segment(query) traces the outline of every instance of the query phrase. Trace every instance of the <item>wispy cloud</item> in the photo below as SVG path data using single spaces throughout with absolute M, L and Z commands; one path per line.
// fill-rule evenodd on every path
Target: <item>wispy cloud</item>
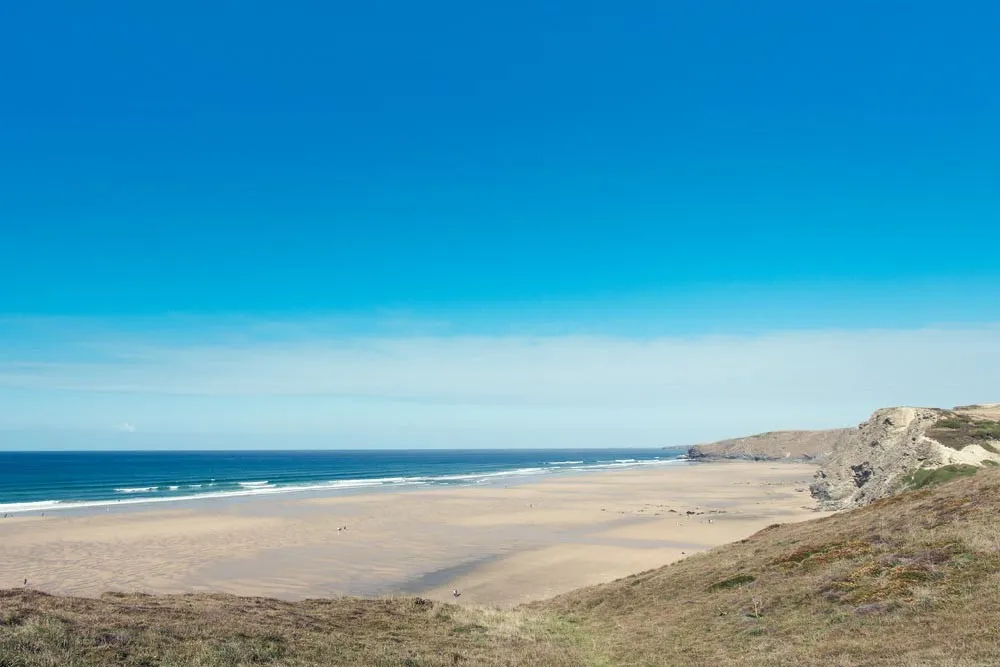
M 890 404 L 950 404 L 998 399 L 1000 391 L 1000 326 L 948 329 L 783 332 L 741 337 L 712 336 L 635 339 L 620 337 L 561 336 L 359 337 L 319 335 L 197 342 L 190 335 L 178 343 L 151 342 L 144 335 L 119 333 L 111 349 L 98 338 L 58 344 L 58 354 L 8 354 L 0 364 L 0 401 L 46 394 L 61 406 L 90 405 L 99 413 L 124 402 L 157 424 L 189 429 L 309 429 L 315 432 L 359 431 L 409 425 L 425 429 L 542 429 L 572 431 L 619 426 L 668 439 L 671 427 L 686 434 L 685 439 L 731 434 L 762 428 L 828 426 L 859 421 L 873 408 Z M 68 418 L 52 415 L 53 426 Z

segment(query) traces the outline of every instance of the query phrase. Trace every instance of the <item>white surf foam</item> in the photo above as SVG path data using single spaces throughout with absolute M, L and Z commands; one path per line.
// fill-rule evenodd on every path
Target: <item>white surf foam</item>
M 549 474 L 557 474 L 561 471 L 590 471 L 611 470 L 631 467 L 685 463 L 687 458 L 658 459 L 649 460 L 621 459 L 594 464 L 579 465 L 577 461 L 552 462 L 566 467 L 555 469 L 548 467 L 531 467 L 500 471 L 449 475 L 330 480 L 323 482 L 295 484 L 280 486 L 265 480 L 237 482 L 239 489 L 235 490 L 196 492 L 182 495 L 165 496 L 146 496 L 86 501 L 64 501 L 48 500 L 44 501 L 0 504 L 0 513 L 17 513 L 80 509 L 197 500 L 230 498 L 314 491 L 331 491 L 366 488 L 423 485 L 461 481 L 477 484 L 507 478 Z M 155 492 L 158 487 L 131 487 L 114 489 L 119 494 L 142 494 Z M 200 489 L 203 484 L 192 484 L 185 488 Z M 177 485 L 168 487 L 171 491 L 179 489 Z M 209 489 L 216 485 L 208 484 Z
M 470 480 L 488 479 L 492 478 L 539 474 L 543 474 L 547 472 L 546 468 L 536 467 L 524 468 L 505 471 L 501 471 L 486 473 L 478 473 L 447 475 L 426 478 L 430 481 L 447 481 Z
M 0 504 L 0 513 L 14 513 L 38 511 L 46 511 L 59 508 L 61 502 L 54 500 L 47 500 L 45 501 L 40 501 L 17 503 Z

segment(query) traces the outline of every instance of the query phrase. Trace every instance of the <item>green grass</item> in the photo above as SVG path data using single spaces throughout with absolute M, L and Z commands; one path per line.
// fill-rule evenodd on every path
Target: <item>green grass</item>
M 909 490 L 918 489 L 939 484 L 950 481 L 958 477 L 975 475 L 981 468 L 972 465 L 960 464 L 953 464 L 932 469 L 919 469 L 905 476 L 902 481 L 902 488 Z

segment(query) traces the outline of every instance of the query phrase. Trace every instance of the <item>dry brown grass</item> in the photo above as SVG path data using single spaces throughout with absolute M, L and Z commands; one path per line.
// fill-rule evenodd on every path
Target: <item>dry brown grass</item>
M 557 598 L 540 606 L 575 621 L 586 633 L 605 638 L 602 649 L 609 665 L 796 665 L 822 667 L 830 665 L 1000 665 L 1000 472 L 991 470 L 939 486 L 896 496 L 860 509 L 805 523 L 771 527 L 749 538 L 656 570 Z M 736 587 L 711 585 L 738 577 L 754 579 Z
M 374 667 L 430 667 L 460 665 L 506 666 L 535 664 L 568 667 L 583 664 L 569 636 L 546 616 L 525 610 L 501 611 L 466 609 L 419 599 L 332 599 L 287 603 L 265 598 L 242 598 L 225 595 L 150 596 L 140 595 L 105 595 L 99 600 L 50 596 L 32 591 L 0 591 L 0 667 L 164 666 L 231 667 L 247 665 L 370 665 Z
M 892 497 L 860 509 L 801 524 L 772 526 L 743 541 L 664 567 L 510 611 L 463 608 L 416 599 L 332 599 L 293 603 L 218 595 L 168 596 L 108 595 L 98 600 L 55 597 L 28 591 L 0 591 L 0 667 L 154 666 L 349 665 L 415 667 L 457 665 L 565 667 L 574 666 L 845 666 L 966 667 L 1000 663 L 1000 469 L 988 469 L 972 477 Z

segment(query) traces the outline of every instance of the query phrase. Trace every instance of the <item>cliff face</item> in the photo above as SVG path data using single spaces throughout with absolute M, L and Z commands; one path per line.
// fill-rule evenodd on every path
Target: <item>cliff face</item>
M 911 484 L 914 473 L 953 465 L 980 466 L 993 463 L 1000 464 L 1000 403 L 956 407 L 952 409 L 901 407 L 879 409 L 859 427 L 816 431 L 778 431 L 694 446 L 688 449 L 688 456 L 693 459 L 805 460 L 819 462 L 820 466 L 810 490 L 823 509 L 842 509 L 866 504 L 889 496 Z
M 952 410 L 904 407 L 887 408 L 876 411 L 869 420 L 861 424 L 853 437 L 846 440 L 823 462 L 810 489 L 824 509 L 839 509 L 862 505 L 887 497 L 905 486 L 906 478 L 918 470 L 957 464 L 980 466 L 989 461 L 1000 463 L 1000 423 L 992 420 L 1000 411 L 996 405 L 959 407 Z
M 738 459 L 761 460 L 822 460 L 843 446 L 857 430 L 852 428 L 810 431 L 780 431 L 763 433 L 741 438 L 720 441 L 713 443 L 696 445 L 688 449 L 688 456 L 693 459 Z

